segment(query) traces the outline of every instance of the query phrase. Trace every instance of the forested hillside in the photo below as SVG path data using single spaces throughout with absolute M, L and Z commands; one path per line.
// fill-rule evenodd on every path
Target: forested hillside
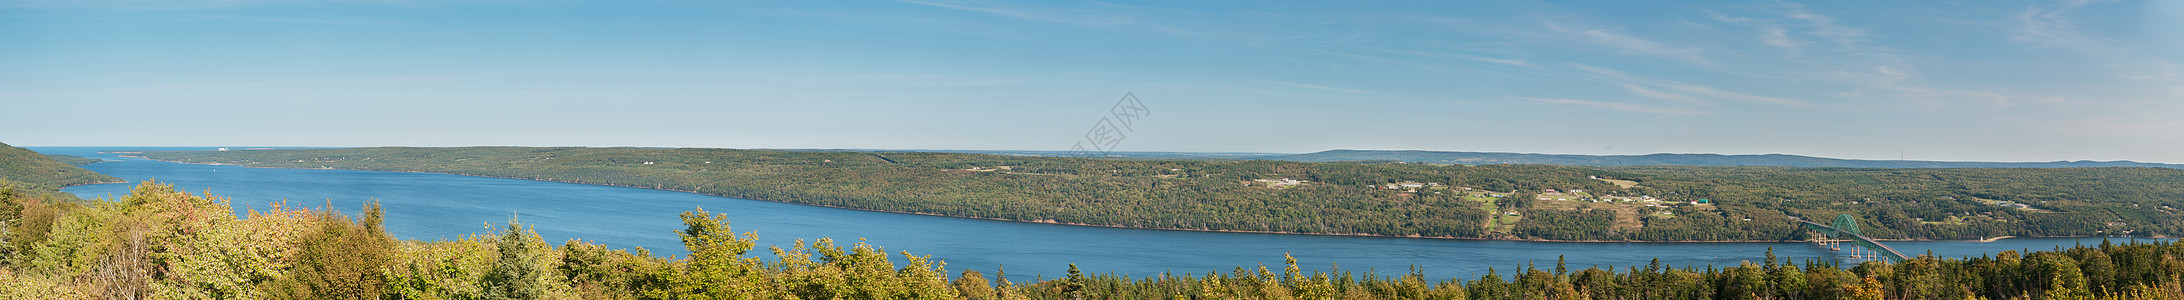
M 612 249 L 576 240 L 552 245 L 521 224 L 507 224 L 494 232 L 432 242 L 395 240 L 382 231 L 379 207 L 368 203 L 355 218 L 329 209 L 278 205 L 237 218 L 224 198 L 179 192 L 166 185 L 146 181 L 122 198 L 93 201 L 45 201 L 23 197 L 0 186 L 0 270 L 0 299 L 1456 299 L 2184 299 L 2184 243 L 2110 245 L 1962 259 L 1922 257 L 1895 264 L 1872 262 L 1850 267 L 1815 261 L 1784 261 L 1771 257 L 1734 266 L 1671 266 L 1633 261 L 1624 269 L 1570 269 L 1561 264 L 1516 266 L 1475 279 L 1357 274 L 1338 269 L 1304 273 L 1293 258 L 1283 265 L 1188 271 L 1138 278 L 1105 275 L 1075 269 L 1049 280 L 1019 283 L 973 271 L 949 272 L 943 262 L 858 243 L 845 247 L 823 238 L 787 249 L 771 248 L 772 260 L 752 255 L 757 235 L 733 230 L 725 215 L 711 215 L 701 209 L 683 214 L 685 229 L 676 231 L 690 256 L 659 258 L 642 249 Z
M 2071 168 L 2094 167 L 2148 167 L 2180 169 L 2184 165 L 2122 161 L 1992 162 L 1974 162 L 1840 159 L 1780 154 L 1746 155 L 1694 154 L 1595 155 L 1397 150 L 1330 150 L 1321 152 L 1287 155 L 1272 155 L 1253 158 L 1260 159 L 1316 162 L 1362 161 L 1389 161 L 1419 163 L 1481 165 L 1486 164 L 1534 164 L 1588 166 L 1633 166 L 1656 165 L 1813 167 L 1896 168 Z
M 0 182 L 11 183 L 27 190 L 50 191 L 69 186 L 98 183 L 122 182 L 121 179 L 87 170 L 72 164 L 57 161 L 52 157 L 29 150 L 0 143 Z
M 101 162 L 102 160 L 69 155 L 55 154 L 45 154 L 45 156 L 52 160 L 63 163 L 76 166 L 81 166 Z
M 472 147 L 468 148 L 385 148 L 148 152 L 143 155 L 160 160 L 266 167 L 417 171 L 670 189 L 743 198 L 862 209 L 1025 221 L 1145 228 L 1433 237 L 1565 240 L 1779 240 L 1803 238 L 1791 218 L 1826 219 L 1845 213 L 1860 216 L 1869 234 L 1879 238 L 1967 239 L 1996 236 L 2173 236 L 2184 231 L 2184 170 L 2144 168 L 2000 169 L 1881 169 L 1674 167 L 1593 168 L 1531 165 L 1448 165 L 1058 158 L 945 153 L 882 153 L 709 149 Z
M 1818 219 L 1838 213 L 1858 215 L 1871 224 L 1887 225 L 1863 227 L 1868 235 L 1887 237 L 1963 237 L 2031 234 L 2037 236 L 2177 234 L 2184 223 L 2184 171 L 2158 168 L 1950 169 L 1895 169 L 1647 166 L 1604 168 L 1617 171 L 1699 179 L 1641 183 L 1669 193 L 1723 199 L 1741 199 L 1757 208 L 1797 212 Z M 2027 208 L 1994 210 L 2006 203 L 2020 204 Z M 2011 220 L 2007 222 L 1978 222 L 1972 220 Z

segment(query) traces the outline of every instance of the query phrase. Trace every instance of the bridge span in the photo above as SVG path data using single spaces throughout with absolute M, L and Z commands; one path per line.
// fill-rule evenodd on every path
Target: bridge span
M 1819 235 L 1813 242 L 1830 249 L 1841 251 L 1840 244 L 1846 242 L 1852 246 L 1853 256 L 1864 258 L 1870 260 L 1874 258 L 1885 258 L 1891 261 L 1902 261 L 1908 259 L 1905 255 L 1890 247 L 1873 240 L 1858 233 L 1855 218 L 1846 214 L 1838 216 L 1836 222 L 1837 226 L 1826 225 L 1803 220 L 1799 220 L 1805 228 L 1810 230 Z M 1830 237 L 1839 237 L 1845 240 L 1831 240 Z

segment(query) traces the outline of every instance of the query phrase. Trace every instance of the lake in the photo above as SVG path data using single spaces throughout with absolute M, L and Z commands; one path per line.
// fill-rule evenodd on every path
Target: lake
M 1529 263 L 1550 270 L 1558 256 L 1566 256 L 1570 268 L 1644 265 L 1655 258 L 1674 266 L 1723 265 L 1762 260 L 1769 247 L 1780 257 L 1801 260 L 1831 255 L 1804 243 L 1566 243 L 1227 233 L 1106 228 L 980 220 L 828 208 L 646 189 L 438 174 L 336 170 L 267 169 L 163 162 L 96 152 L 142 150 L 212 150 L 208 147 L 25 147 L 40 152 L 106 159 L 85 168 L 126 179 L 133 183 L 77 186 L 63 190 L 86 198 L 119 197 L 140 181 L 152 179 L 175 185 L 179 190 L 229 197 L 239 213 L 249 208 L 264 208 L 277 201 L 312 207 L 328 205 L 353 214 L 366 201 L 379 201 L 385 208 L 387 230 L 398 238 L 420 240 L 454 239 L 465 235 L 491 233 L 513 219 L 534 227 L 551 245 L 575 238 L 619 248 L 643 247 L 658 255 L 686 255 L 674 231 L 682 228 L 678 214 L 697 208 L 728 215 L 735 231 L 756 231 L 760 248 L 751 253 L 771 259 L 767 246 L 789 247 L 795 240 L 829 237 L 844 245 L 863 239 L 890 252 L 907 251 L 945 261 L 951 273 L 973 268 L 989 275 L 1005 265 L 1012 280 L 1022 282 L 1038 276 L 1056 278 L 1073 262 L 1086 272 L 1146 276 L 1164 272 L 1201 274 L 1263 264 L 1279 271 L 1283 253 L 1291 253 L 1308 271 L 1336 266 L 1349 271 L 1401 276 L 1414 266 L 1434 281 L 1452 277 L 1475 279 L 1492 267 L 1506 274 Z M 1990 243 L 1966 241 L 1889 242 L 1909 256 L 1928 252 L 1947 257 L 1977 256 L 2008 250 L 2043 250 L 2102 242 L 2098 239 L 2007 239 Z

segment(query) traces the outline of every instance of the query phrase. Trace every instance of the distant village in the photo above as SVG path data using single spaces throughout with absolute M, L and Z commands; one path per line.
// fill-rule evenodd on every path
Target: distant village
M 1616 215 L 1614 227 L 1624 230 L 1634 230 L 1644 226 L 1646 220 L 1686 217 L 1679 213 L 1720 213 L 1713 199 L 1675 199 L 1644 195 L 1628 195 L 1631 191 L 1625 190 L 1598 192 L 1581 189 L 1544 188 L 1537 190 L 1492 191 L 1451 185 L 1438 182 L 1401 181 L 1375 184 L 1366 187 L 1393 192 L 1390 201 L 1405 201 L 1422 197 L 1448 197 L 1473 203 L 1487 214 L 1483 223 L 1488 235 L 1512 233 L 1520 221 L 1531 217 L 1527 211 L 1605 211 Z M 1240 181 L 1242 185 L 1274 189 L 1308 188 L 1315 185 L 1334 185 L 1287 177 L 1281 178 L 1262 178 Z M 1016 166 L 999 165 L 990 167 L 972 166 L 943 169 L 950 172 L 988 172 L 1025 175 L 1053 175 L 1039 172 L 1020 172 Z M 2032 211 L 2043 211 L 2032 204 L 1972 198 L 1989 205 Z M 1623 189 L 1638 187 L 1637 181 L 1589 176 L 1587 178 L 1612 184 Z M 1150 177 L 1163 178 L 1193 177 L 1183 170 L 1171 168 Z M 1509 197 L 1532 197 L 1535 201 L 1523 204 L 1520 209 L 1511 209 Z M 1944 220 L 1917 220 L 1929 223 L 1960 222 L 1971 216 L 1968 212 L 1966 216 L 1952 216 Z M 1864 199 L 1836 203 L 1855 205 L 1876 200 Z M 1731 217 L 1745 221 L 1754 221 L 1749 216 Z M 2002 218 L 1990 212 L 1983 217 Z M 2164 206 L 2155 209 L 2170 210 L 2177 209 Z M 1943 196 L 1951 201 L 1956 198 Z
M 1661 216 L 1673 216 L 1675 212 L 1669 208 L 1677 206 L 1692 206 L 1709 207 L 1713 205 L 1713 201 L 1709 199 L 1697 199 L 1672 201 L 1647 195 L 1631 196 L 1598 195 L 1582 189 L 1543 189 L 1536 192 L 1536 199 L 1543 201 L 1563 201 L 1567 203 L 1592 203 L 1607 204 L 1597 208 L 1611 208 L 1620 207 L 1631 212 Z M 1385 190 L 1399 190 L 1406 197 L 1423 192 L 1438 194 L 1449 192 L 1461 193 L 1468 199 L 1490 204 L 1495 203 L 1495 199 L 1506 198 L 1521 191 L 1504 192 L 1475 190 L 1468 187 L 1455 187 L 1436 182 L 1403 181 L 1399 182 L 1379 184 L 1377 188 Z M 1280 189 L 1297 187 L 1313 184 L 1309 181 L 1287 178 L 1265 178 L 1245 182 L 1249 185 Z M 1501 211 L 1489 205 L 1487 209 L 1497 215 L 1520 216 L 1519 211 Z M 1569 205 L 1551 205 L 1568 209 L 1590 209 Z M 1593 179 L 1616 182 L 1616 180 L 1594 177 Z M 1630 183 L 1626 181 L 1616 184 L 1623 185 Z
M 1525 216 L 1518 210 L 1506 210 L 1497 205 L 1498 200 L 1529 192 L 1539 201 L 1537 207 L 1541 209 L 1572 210 L 1608 209 L 1627 216 L 1633 215 L 1666 218 L 1675 217 L 1679 207 L 1686 207 L 1705 211 L 1712 210 L 1715 203 L 1712 199 L 1666 199 L 1648 195 L 1623 196 L 1595 193 L 1582 189 L 1543 189 L 1536 191 L 1487 191 L 1466 187 L 1457 187 L 1438 182 L 1404 181 L 1374 185 L 1378 189 L 1399 191 L 1398 197 L 1407 199 L 1425 193 L 1436 195 L 1455 193 L 1462 199 L 1479 202 L 1482 209 L 1497 217 L 1489 218 L 1488 225 L 1490 229 L 1509 226 Z M 1242 182 L 1246 185 L 1278 189 L 1296 188 L 1316 184 L 1312 181 L 1289 178 L 1261 178 Z M 997 166 L 991 167 L 969 166 L 961 169 L 947 169 L 953 172 L 997 172 L 1013 174 L 1040 175 L 1045 174 L 1013 172 L 1014 166 Z M 2011 201 L 1978 199 L 1987 204 L 2021 210 L 2042 211 L 2032 205 Z M 1637 182 L 1592 176 L 1589 179 L 1601 180 L 1626 188 L 1635 187 Z M 1182 169 L 1169 169 L 1169 174 L 1153 175 L 1160 178 L 1179 178 Z M 2174 208 L 2164 206 L 2156 209 L 2170 210 Z M 1848 204 L 1860 204 L 1855 199 Z

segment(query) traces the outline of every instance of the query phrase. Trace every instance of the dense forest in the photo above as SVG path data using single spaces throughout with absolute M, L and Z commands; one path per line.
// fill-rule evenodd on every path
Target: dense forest
M 56 191 L 0 182 L 0 299 L 1038 299 L 2021 299 L 2184 299 L 2184 243 L 2114 244 L 1958 259 L 1923 257 L 1896 263 L 1871 262 L 1849 267 L 1822 261 L 1784 261 L 1771 257 L 1734 266 L 1670 266 L 1632 262 L 1620 269 L 1514 266 L 1473 279 L 1351 273 L 1340 269 L 1306 273 L 1293 258 L 1278 266 L 1240 266 L 1232 270 L 1130 277 L 1072 270 L 1054 278 L 1019 283 L 973 271 L 950 272 L 942 261 L 856 242 L 845 246 L 823 238 L 754 254 L 757 235 L 734 231 L 725 217 L 699 209 L 682 215 L 686 228 L 677 231 L 691 255 L 660 258 L 643 249 L 612 249 L 578 240 L 549 244 L 527 227 L 511 221 L 493 232 L 431 242 L 392 239 L 383 231 L 379 206 L 368 204 L 352 215 L 327 207 L 274 206 L 236 217 L 225 198 L 181 192 L 159 182 L 143 182 L 121 199 L 82 199 L 46 196 Z M 1601 190 L 1597 176 L 1616 176 L 1674 192 L 1716 191 L 1684 186 L 1713 180 L 1747 182 L 1750 190 L 1790 185 L 1846 170 L 1766 169 L 1638 169 L 1617 171 L 1536 166 L 1508 166 L 1486 170 L 1529 175 L 1508 177 Z M 1249 171 L 1225 164 L 1263 167 L 1247 177 L 1294 174 L 1323 183 L 1358 176 L 1371 179 L 1344 183 L 1362 185 L 1419 177 L 1387 170 L 1427 173 L 1435 166 L 1223 162 L 1171 170 L 1166 175 Z M 1615 219 L 1604 210 L 1549 210 L 1526 194 L 1493 202 L 1491 208 L 1524 211 L 1533 223 L 1519 223 L 1514 231 L 1540 235 L 1595 235 Z M 1077 169 L 1039 169 L 1037 162 L 1005 161 L 1012 171 L 1048 170 L 1053 173 L 1007 174 L 967 161 L 939 172 L 977 176 L 1133 178 L 1116 166 L 1191 166 L 1188 161 L 1065 160 Z M 750 156 L 744 166 L 776 168 L 817 155 L 821 164 L 864 157 L 896 165 L 947 156 L 907 153 L 731 151 Z M 2001 183 L 1908 172 L 1913 177 L 1964 184 L 1979 192 Z M 1341 184 L 1279 188 L 1248 186 L 1249 190 L 1278 192 L 1339 188 Z M 33 187 L 59 186 L 57 177 L 9 177 Z M 1519 181 L 1481 179 L 1447 181 L 1486 187 Z M 2135 198 L 2123 193 L 2111 198 L 2052 198 L 2092 203 Z M 1970 177 L 2027 179 L 2022 175 L 1964 172 Z M 663 160 L 649 156 L 634 165 L 661 165 Z M 2042 197 L 2031 189 L 2007 193 L 2021 197 Z M 1616 190 L 1628 193 L 1659 192 L 1647 188 Z M 1873 179 L 1894 183 L 1917 182 L 1885 177 Z M 625 158 L 592 156 L 594 163 Z M 2056 184 L 2075 183 L 2062 172 Z M 2042 209 L 2073 209 L 2059 203 Z M 1417 202 L 1435 198 L 1413 194 Z
M 0 183 L 10 183 L 25 188 L 27 192 L 49 192 L 63 187 L 86 184 L 123 182 L 121 179 L 83 169 L 79 165 L 88 164 L 97 161 L 93 159 L 61 155 L 48 155 L 0 143 Z M 58 159 L 69 159 L 64 162 Z
M 2144 167 L 2184 169 L 2184 165 L 2125 161 L 1989 162 L 1975 162 L 1841 159 L 1779 154 L 1745 155 L 1699 154 L 1594 155 L 1403 150 L 1330 150 L 1320 152 L 1285 155 L 1266 155 L 1250 157 L 1256 159 L 1318 162 L 1371 161 L 1388 161 L 1418 163 L 1480 165 L 1491 164 L 1532 164 L 1590 166 L 1635 166 L 1658 165 L 1715 166 L 1840 167 L 1873 168 L 2071 168 L 2094 167 Z
M 2090 235 L 2175 235 L 2184 223 L 2184 183 L 2184 172 L 2159 168 L 1953 169 L 1859 169 L 1831 168 L 1644 166 L 1607 168 L 1624 172 L 1695 177 L 1701 180 L 1646 183 L 1657 188 L 1696 196 L 1759 200 L 1749 202 L 1758 208 L 1795 212 L 1818 219 L 1839 211 L 1867 219 L 1866 234 L 1884 237 L 1958 237 L 2014 235 L 2055 236 Z M 2004 202 L 2025 204 L 2029 209 L 1992 209 Z M 1726 189 L 1708 182 L 1733 182 L 1736 188 Z M 2013 220 L 2008 222 L 1970 222 L 1966 220 Z
M 157 182 L 143 182 L 121 199 L 51 201 L 23 196 L 13 186 L 0 186 L 0 283 L 0 299 L 990 299 L 2184 299 L 2184 244 L 2166 243 L 2110 245 L 1955 259 L 1923 257 L 1898 263 L 1873 262 L 1847 267 L 1824 262 L 1766 259 L 1733 266 L 1670 266 L 1632 263 L 1627 269 L 1569 269 L 1562 266 L 1517 266 L 1474 279 L 1429 279 L 1419 275 L 1383 276 L 1340 271 L 1303 273 L 1294 258 L 1281 265 L 1136 278 L 1071 271 L 1051 279 L 1019 283 L 973 271 L 949 272 L 943 262 L 858 243 L 845 246 L 823 238 L 784 249 L 769 249 L 772 259 L 762 260 L 752 253 L 757 236 L 733 230 L 725 216 L 694 210 L 681 216 L 687 227 L 678 231 L 690 256 L 661 258 L 641 249 L 612 249 L 576 240 L 551 245 L 525 226 L 511 222 L 495 232 L 448 241 L 423 242 L 391 239 L 380 226 L 381 209 L 369 203 L 354 217 L 328 209 L 278 205 L 237 218 L 224 198 L 180 192 Z
M 87 158 L 69 155 L 55 154 L 44 154 L 50 159 L 54 161 L 76 166 L 82 166 L 100 162 L 103 160 L 97 159 Z
M 1859 215 L 1869 236 L 1887 239 L 1971 239 L 1996 236 L 2175 236 L 2184 231 L 2184 170 L 2153 168 L 1973 169 L 1898 169 L 1668 166 L 1610 167 L 1324 163 L 1245 160 L 1173 160 L 1007 156 L 957 153 L 809 151 L 712 149 L 470 147 L 466 148 L 379 148 L 148 152 L 142 155 L 159 160 L 265 167 L 416 171 L 669 189 L 733 197 L 848 208 L 1025 221 L 1168 229 L 1508 239 L 1677 241 L 1780 240 L 1803 238 L 1793 219 L 1829 219 L 1839 214 Z M 1665 200 L 1643 204 L 1585 200 L 1638 198 Z M 1576 199 L 1547 197 L 1550 189 L 1574 192 Z M 1297 184 L 1264 184 L 1292 178 Z M 1419 183 L 1420 187 L 1395 187 L 1399 183 Z

